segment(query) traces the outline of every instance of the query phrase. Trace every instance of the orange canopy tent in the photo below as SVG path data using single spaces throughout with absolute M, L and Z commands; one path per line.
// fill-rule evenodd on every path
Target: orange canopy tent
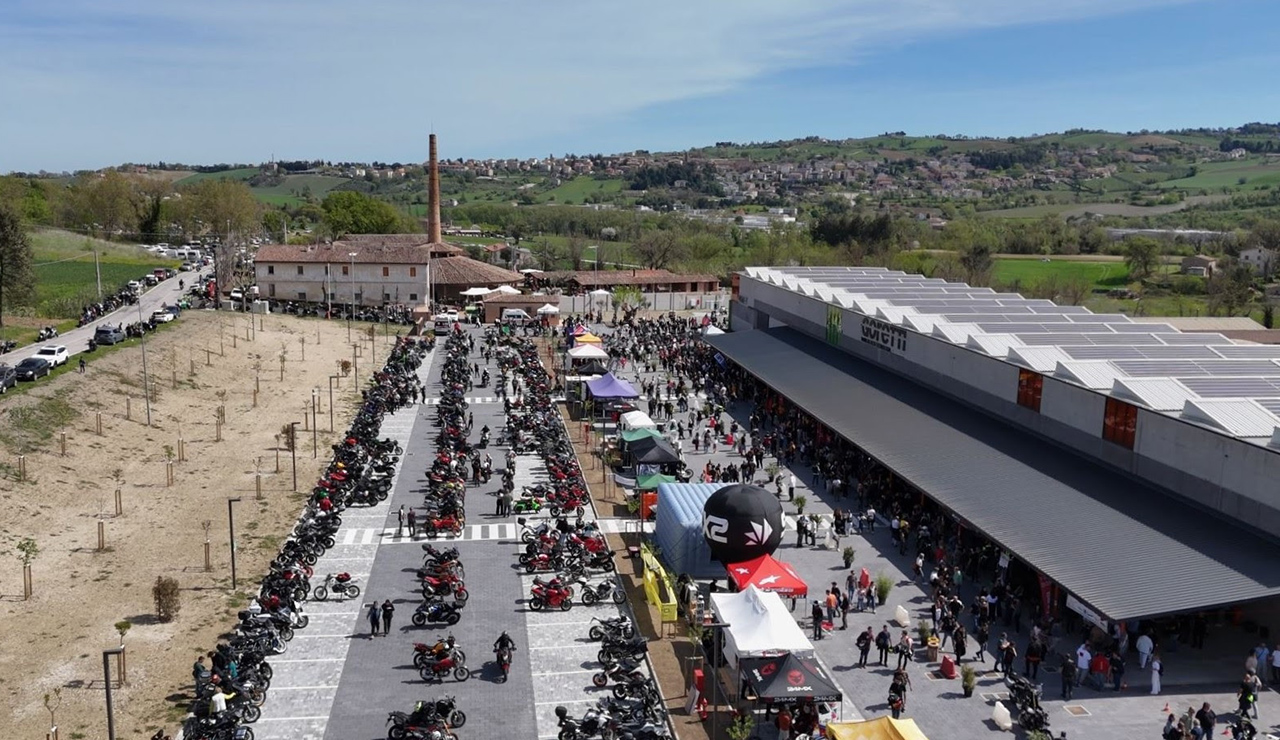
M 808 592 L 807 584 L 790 565 L 775 559 L 770 555 L 763 555 L 755 559 L 726 566 L 727 574 L 737 590 L 742 591 L 749 585 L 753 585 L 763 591 L 771 591 L 783 596 L 797 598 L 806 596 Z
M 827 737 L 833 740 L 928 740 L 912 719 L 894 719 L 890 717 L 880 717 L 875 719 L 859 722 L 849 722 L 829 723 L 826 728 Z

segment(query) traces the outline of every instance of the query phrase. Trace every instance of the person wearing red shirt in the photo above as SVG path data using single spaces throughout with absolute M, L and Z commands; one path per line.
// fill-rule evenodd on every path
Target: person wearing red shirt
M 1111 667 L 1110 662 L 1105 653 L 1099 651 L 1093 658 L 1090 663 L 1090 680 L 1096 690 L 1101 691 L 1109 680 Z

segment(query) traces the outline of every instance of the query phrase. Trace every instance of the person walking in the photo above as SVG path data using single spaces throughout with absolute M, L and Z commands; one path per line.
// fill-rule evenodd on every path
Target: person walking
M 1157 695 L 1161 693 L 1162 688 L 1161 684 L 1163 672 L 1163 663 L 1158 653 L 1153 653 L 1150 663 L 1151 677 L 1151 695 Z
M 989 627 L 987 621 L 984 620 L 979 622 L 975 634 L 975 640 L 977 644 L 976 658 L 981 662 L 985 664 L 985 654 L 987 646 L 989 642 Z
M 898 660 L 897 669 L 902 670 L 907 667 L 913 654 L 913 643 L 912 639 L 907 631 L 903 629 L 896 647 L 898 655 Z
M 395 608 L 389 599 L 383 602 L 380 608 L 382 623 L 382 629 L 384 636 L 389 636 L 392 619 Z
M 370 624 L 370 637 L 378 636 L 378 629 L 380 621 L 380 611 L 378 603 L 375 600 L 369 607 L 367 614 L 367 618 Z
M 789 709 L 784 705 L 776 717 L 775 722 L 778 732 L 778 736 L 779 740 L 789 740 L 792 736 L 792 723 L 793 719 Z
M 1082 643 L 1078 648 L 1076 652 L 1076 665 L 1077 669 L 1076 676 L 1076 685 L 1078 686 L 1082 684 L 1084 677 L 1088 675 L 1092 658 L 1093 657 L 1087 643 Z
M 409 537 L 414 537 L 416 534 L 416 514 L 414 509 L 410 508 L 407 513 L 406 517 Z
M 963 625 L 958 625 L 952 633 L 953 647 L 957 665 L 961 662 L 967 653 L 967 636 Z
M 841 623 L 840 630 L 847 630 L 848 626 L 848 616 L 851 606 L 849 602 L 849 596 L 847 592 L 840 594 L 839 612 L 841 619 Z

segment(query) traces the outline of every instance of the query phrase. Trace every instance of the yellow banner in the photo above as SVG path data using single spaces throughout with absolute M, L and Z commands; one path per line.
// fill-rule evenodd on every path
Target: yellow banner
M 647 601 L 659 610 L 662 623 L 669 623 L 677 621 L 678 611 L 675 596 L 675 591 L 670 578 L 661 564 L 648 547 L 641 547 L 641 557 L 643 565 L 643 583 Z

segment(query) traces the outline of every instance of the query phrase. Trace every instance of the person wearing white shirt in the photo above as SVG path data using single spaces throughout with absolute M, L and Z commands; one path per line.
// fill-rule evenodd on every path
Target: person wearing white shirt
M 1076 652 L 1077 677 L 1076 681 L 1077 685 L 1081 685 L 1084 677 L 1088 675 L 1091 661 L 1093 656 L 1086 643 L 1082 643 L 1078 648 Z
M 1154 644 L 1152 639 L 1147 633 L 1142 633 L 1135 642 L 1135 646 L 1139 654 L 1139 669 L 1146 668 L 1151 658 L 1154 649 Z

